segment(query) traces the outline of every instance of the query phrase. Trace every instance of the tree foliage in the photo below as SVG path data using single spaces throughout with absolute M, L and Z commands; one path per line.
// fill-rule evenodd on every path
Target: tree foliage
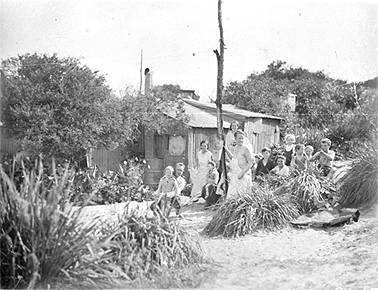
M 377 129 L 377 117 L 371 108 L 376 108 L 377 96 L 376 82 L 372 81 L 356 84 L 350 84 L 345 81 L 331 78 L 320 71 L 312 72 L 302 68 L 294 68 L 281 61 L 275 61 L 268 65 L 266 71 L 253 73 L 241 82 L 231 82 L 225 89 L 225 102 L 233 104 L 241 108 L 263 113 L 276 115 L 284 118 L 283 127 L 283 132 L 288 131 L 296 133 L 306 130 L 315 130 L 330 138 L 339 145 L 352 139 L 367 140 L 371 138 L 371 132 Z M 296 108 L 292 114 L 284 104 L 285 97 L 290 93 L 296 94 Z
M 140 94 L 130 91 L 126 91 L 123 93 L 122 104 L 123 112 L 125 112 L 124 116 L 130 112 L 132 112 L 132 122 L 143 125 L 149 130 L 157 131 L 159 133 L 178 130 L 184 127 L 188 119 L 183 106 L 184 104 L 179 96 L 181 91 L 179 85 L 165 84 L 163 85 L 153 87 L 149 93 Z
M 47 157 L 54 157 L 60 161 L 66 160 L 76 163 L 83 159 L 88 149 L 101 147 L 114 148 L 119 145 L 128 143 L 138 136 L 137 126 L 141 124 L 153 130 L 164 127 L 167 118 L 162 113 L 166 111 L 170 111 L 174 121 L 180 123 L 185 119 L 181 104 L 177 98 L 179 87 L 170 85 L 155 88 L 152 94 L 147 96 L 136 94 L 121 98 L 114 95 L 106 83 L 105 77 L 100 75 L 81 63 L 79 59 L 71 57 L 65 58 L 58 58 L 57 54 L 51 55 L 26 54 L 10 58 L 2 61 L 2 70 L 6 78 L 5 91 L 2 109 L 4 126 L 9 135 L 18 140 L 21 150 L 25 150 L 32 156 L 42 153 Z

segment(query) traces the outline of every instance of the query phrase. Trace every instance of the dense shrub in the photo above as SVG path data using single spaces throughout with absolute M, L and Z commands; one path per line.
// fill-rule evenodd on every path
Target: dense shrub
M 137 157 L 119 164 L 119 168 L 117 172 L 110 171 L 100 175 L 96 169 L 92 169 L 85 171 L 79 170 L 73 174 L 73 190 L 70 196 L 70 201 L 77 205 L 81 205 L 91 196 L 90 205 L 100 205 L 111 204 L 136 200 L 134 201 L 152 200 L 152 190 L 148 187 L 143 185 L 144 168 L 147 166 L 144 160 L 140 161 Z

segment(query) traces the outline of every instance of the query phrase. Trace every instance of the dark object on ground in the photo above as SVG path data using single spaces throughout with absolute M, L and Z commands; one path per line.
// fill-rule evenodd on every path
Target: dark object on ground
M 299 227 L 311 227 L 322 228 L 338 226 L 345 225 L 343 224 L 354 222 L 358 222 L 359 217 L 360 213 L 358 209 L 349 208 L 339 209 L 334 208 L 330 209 L 327 209 L 307 214 L 302 215 L 295 220 L 290 223 L 293 225 Z
M 189 196 L 191 195 L 191 191 L 193 186 L 193 184 L 187 184 L 183 190 L 182 190 L 181 194 L 184 196 Z
M 206 197 L 206 193 L 205 188 L 202 189 L 202 193 L 201 197 L 205 199 L 205 203 L 204 208 L 205 210 L 212 206 L 216 204 L 221 196 L 216 194 L 217 188 L 217 186 L 215 185 L 210 185 L 209 188 L 209 195 L 210 196 Z

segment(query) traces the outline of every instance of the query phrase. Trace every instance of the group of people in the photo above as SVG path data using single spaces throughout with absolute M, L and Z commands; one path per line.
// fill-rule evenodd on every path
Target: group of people
M 196 169 L 191 171 L 191 176 L 193 184 L 191 192 L 191 199 L 194 203 L 200 198 L 205 199 L 205 209 L 216 203 L 223 194 L 224 186 L 224 182 L 227 178 L 228 182 L 227 199 L 244 192 L 250 192 L 254 180 L 255 182 L 263 179 L 264 175 L 271 174 L 284 177 L 289 176 L 291 171 L 304 171 L 313 161 L 317 160 L 318 164 L 324 175 L 330 178 L 334 172 L 332 167 L 332 163 L 335 157 L 335 152 L 330 149 L 331 145 L 331 141 L 325 138 L 321 140 L 321 150 L 313 155 L 314 148 L 309 145 L 299 144 L 295 144 L 295 136 L 290 134 L 285 137 L 284 153 L 277 155 L 274 161 L 271 157 L 271 149 L 265 146 L 260 153 L 255 155 L 252 152 L 252 146 L 246 137 L 245 133 L 239 129 L 239 125 L 236 121 L 231 124 L 230 129 L 225 138 L 225 143 L 222 148 L 225 152 L 227 163 L 227 177 L 222 172 L 219 160 L 214 161 L 207 141 L 200 142 L 200 151 L 197 153 L 195 165 Z M 165 175 L 160 180 L 157 192 L 160 196 L 159 200 L 160 208 L 164 210 L 164 207 L 169 204 L 176 209 L 176 214 L 180 217 L 180 205 L 179 198 L 181 191 L 186 187 L 186 182 L 182 175 L 185 168 L 184 163 L 178 163 L 176 166 L 175 176 L 173 166 L 168 166 L 165 171 Z
M 275 163 L 270 157 L 271 153 L 271 149 L 267 147 L 263 147 L 261 154 L 255 155 L 255 163 L 251 170 L 255 180 L 260 180 L 264 175 L 272 173 L 284 177 L 289 176 L 292 171 L 298 171 L 300 172 L 306 169 L 312 162 L 316 160 L 318 161 L 318 165 L 324 176 L 330 179 L 333 177 L 334 171 L 332 164 L 335 157 L 335 152 L 330 149 L 331 145 L 331 141 L 327 138 L 321 140 L 321 150 L 313 155 L 314 149 L 311 145 L 295 144 L 295 136 L 289 133 L 285 138 L 285 144 L 283 154 L 278 155 Z

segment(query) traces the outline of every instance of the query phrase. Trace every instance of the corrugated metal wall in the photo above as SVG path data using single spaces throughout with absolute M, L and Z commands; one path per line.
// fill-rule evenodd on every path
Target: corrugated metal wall
M 249 137 L 250 142 L 252 143 L 254 153 L 260 153 L 263 147 L 270 147 L 270 145 L 279 142 L 279 127 L 280 121 L 276 119 L 271 119 L 253 118 L 248 120 L 245 124 L 245 131 Z
M 118 164 L 122 162 L 125 158 L 126 156 L 125 152 L 125 148 L 121 146 L 120 146 L 113 150 L 101 149 L 93 150 L 91 154 L 91 161 L 90 166 L 92 166 L 96 165 L 101 173 L 103 173 L 107 171 L 118 171 Z

